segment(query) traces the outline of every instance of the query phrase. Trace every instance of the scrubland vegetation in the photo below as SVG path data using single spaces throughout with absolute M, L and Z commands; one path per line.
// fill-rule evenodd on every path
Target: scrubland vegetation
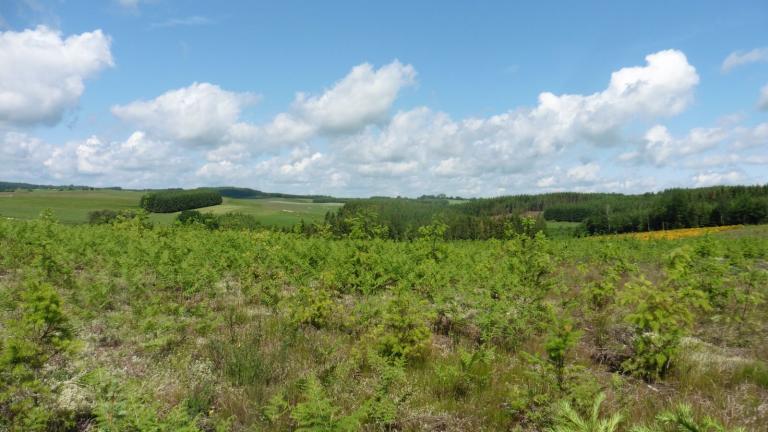
M 343 236 L 335 236 L 331 225 L 313 224 L 312 235 L 222 227 L 214 229 L 197 220 L 159 227 L 140 214 L 115 217 L 109 224 L 63 226 L 46 213 L 33 221 L 0 220 L 0 430 L 25 431 L 308 431 L 383 430 L 480 431 L 765 431 L 768 424 L 768 230 L 761 225 L 675 240 L 616 236 L 549 240 L 530 218 L 506 225 L 501 238 L 478 241 L 446 241 L 448 225 L 438 222 L 423 225 L 411 241 L 390 241 L 387 227 L 364 215 L 347 216 Z

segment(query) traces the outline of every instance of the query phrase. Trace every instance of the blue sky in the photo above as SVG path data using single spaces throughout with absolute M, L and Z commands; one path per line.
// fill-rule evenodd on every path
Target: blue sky
M 275 191 L 356 196 L 440 193 L 479 196 L 561 190 L 639 192 L 679 186 L 768 183 L 768 4 L 764 2 L 484 2 L 230 2 L 147 0 L 75 1 L 5 0 L 0 5 L 0 180 L 138 187 L 186 187 L 229 184 Z

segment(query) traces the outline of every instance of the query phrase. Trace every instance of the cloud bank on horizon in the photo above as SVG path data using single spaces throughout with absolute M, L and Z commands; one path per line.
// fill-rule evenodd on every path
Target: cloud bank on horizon
M 246 92 L 227 89 L 214 82 L 200 81 L 125 103 L 114 102 L 108 110 L 121 127 L 60 142 L 45 138 L 45 130 L 62 124 L 69 113 L 77 110 L 85 89 L 121 62 L 111 48 L 117 41 L 102 29 L 70 34 L 42 25 L 30 29 L 0 31 L 0 180 L 136 187 L 188 187 L 204 185 L 236 185 L 279 191 L 358 196 L 380 194 L 413 196 L 428 193 L 475 196 L 566 190 L 636 192 L 681 186 L 768 182 L 768 121 L 748 123 L 726 112 L 718 123 L 693 128 L 676 136 L 665 123 L 687 111 L 695 102 L 702 77 L 683 51 L 673 48 L 652 52 L 617 70 L 605 71 L 603 88 L 587 95 L 541 91 L 531 107 L 511 103 L 507 110 L 490 115 L 458 117 L 424 104 L 398 105 L 404 94 L 419 93 L 418 65 L 392 59 L 390 63 L 349 65 L 348 73 L 319 91 L 297 91 L 290 103 L 264 120 L 254 120 L 247 112 L 260 104 L 260 91 L 270 83 L 259 83 Z M 767 48 L 731 52 L 721 63 L 722 75 L 768 59 Z M 755 89 L 756 106 L 745 106 L 744 111 L 768 110 L 768 76 L 764 87 Z M 141 2 L 121 0 L 126 8 L 137 9 Z

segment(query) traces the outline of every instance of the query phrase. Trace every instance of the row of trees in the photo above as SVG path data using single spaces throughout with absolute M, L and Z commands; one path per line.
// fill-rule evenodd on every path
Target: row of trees
M 522 195 L 473 200 L 455 207 L 465 213 L 480 216 L 489 215 L 517 214 L 533 211 L 542 211 L 544 219 L 554 221 L 582 222 L 587 232 L 594 234 L 630 232 L 708 226 L 739 224 L 755 224 L 768 222 L 768 185 L 758 186 L 720 186 L 690 189 L 670 189 L 655 193 L 632 195 L 609 193 L 585 193 L 567 192 L 536 195 Z
M 756 186 L 754 187 L 728 187 L 701 189 L 678 189 L 668 190 L 655 195 L 649 199 L 643 199 L 618 203 L 614 206 L 608 201 L 593 207 L 590 214 L 582 220 L 589 233 L 614 233 L 711 226 L 742 224 L 756 224 L 768 222 L 768 186 Z
M 218 191 L 209 189 L 196 189 L 194 190 L 173 190 L 153 192 L 143 195 L 140 201 L 140 207 L 150 212 L 161 213 L 170 213 L 180 211 L 217 205 L 222 203 L 222 196 Z
M 615 233 L 722 225 L 768 223 L 768 185 L 762 186 L 722 186 L 692 189 L 671 189 L 656 193 L 629 195 L 610 193 L 586 193 L 566 192 L 536 195 L 521 195 L 484 199 L 474 199 L 454 205 L 446 198 L 439 196 L 416 199 L 379 197 L 347 200 L 342 208 L 326 215 L 325 221 L 336 236 L 349 235 L 350 219 L 362 216 L 386 228 L 388 238 L 404 240 L 418 237 L 418 228 L 438 220 L 446 225 L 446 239 L 476 239 L 503 238 L 507 226 L 520 227 L 521 216 L 535 216 L 539 229 L 545 229 L 545 220 L 576 222 L 582 223 L 585 231 L 591 234 Z
M 382 236 L 396 240 L 409 240 L 421 237 L 420 229 L 437 221 L 445 225 L 445 238 L 455 240 L 478 240 L 494 238 L 502 239 L 510 228 L 519 233 L 523 230 L 522 219 L 518 214 L 477 215 L 469 213 L 460 205 L 452 205 L 446 200 L 434 200 L 398 198 L 372 198 L 347 201 L 345 205 L 336 211 L 327 213 L 325 217 L 325 222 L 336 237 L 349 236 L 357 222 L 362 220 L 365 225 L 376 225 L 381 227 Z M 543 218 L 537 218 L 536 229 L 541 231 L 546 227 Z M 311 228 L 307 227 L 306 231 L 311 234 Z

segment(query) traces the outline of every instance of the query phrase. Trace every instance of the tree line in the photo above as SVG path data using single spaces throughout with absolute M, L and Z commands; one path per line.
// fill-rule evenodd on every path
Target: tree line
M 325 222 L 336 236 L 349 235 L 353 218 L 362 218 L 370 223 L 379 224 L 386 229 L 386 238 L 401 240 L 417 238 L 419 228 L 439 221 L 447 226 L 445 237 L 449 239 L 479 239 L 502 238 L 510 227 L 520 232 L 522 218 L 529 217 L 535 218 L 539 231 L 546 228 L 546 221 L 581 222 L 584 231 L 591 234 L 621 233 L 723 225 L 768 223 L 768 185 L 751 186 L 722 186 L 688 189 L 670 189 L 659 192 L 630 195 L 615 193 L 588 193 L 566 192 L 532 195 L 520 195 L 473 199 L 455 205 L 444 195 L 422 197 L 418 199 L 375 197 L 364 199 L 348 199 L 338 211 L 326 213 Z M 314 228 L 302 224 L 300 231 L 311 233 Z
M 349 200 L 335 212 L 328 212 L 325 217 L 325 223 L 335 237 L 347 237 L 360 223 L 364 226 L 380 226 L 379 236 L 395 240 L 410 240 L 421 237 L 420 228 L 436 223 L 445 225 L 444 238 L 451 240 L 478 240 L 494 238 L 500 239 L 505 237 L 510 229 L 516 232 L 523 232 L 523 220 L 521 215 L 511 213 L 487 215 L 478 215 L 467 212 L 465 208 L 457 204 L 450 204 L 447 199 L 418 199 L 378 197 L 374 198 Z M 546 227 L 543 218 L 538 217 L 536 221 L 536 230 L 542 230 Z M 301 231 L 311 234 L 315 227 L 304 225 Z
M 150 212 L 159 213 L 170 213 L 185 210 L 205 207 L 222 204 L 222 196 L 218 191 L 210 189 L 197 189 L 193 190 L 170 190 L 147 193 L 140 198 L 140 207 Z

